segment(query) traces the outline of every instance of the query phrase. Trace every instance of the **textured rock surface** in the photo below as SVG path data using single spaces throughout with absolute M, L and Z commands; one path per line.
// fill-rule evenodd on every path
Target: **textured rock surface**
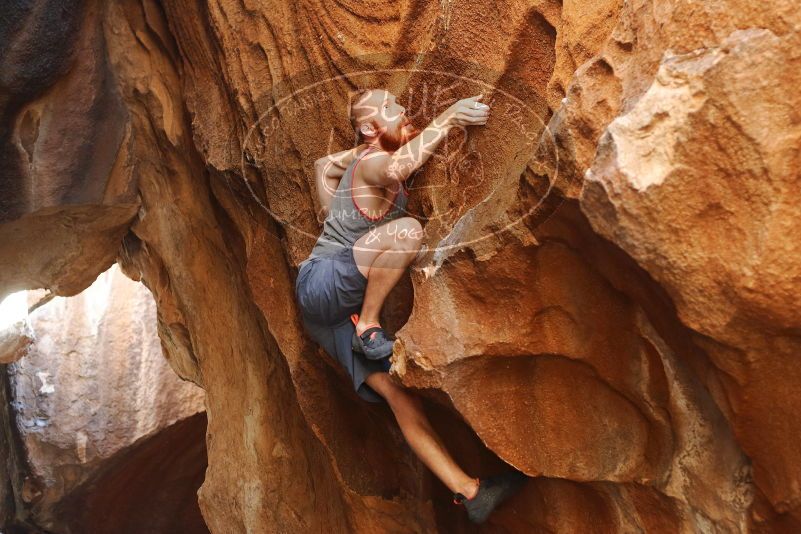
M 24 321 L 20 338 L 27 341 L 25 356 L 9 367 L 10 392 L 19 442 L 24 453 L 26 473 L 23 497 L 31 507 L 28 521 L 54 532 L 135 532 L 149 529 L 164 530 L 171 520 L 176 528 L 196 532 L 200 514 L 192 504 L 205 467 L 204 412 L 204 391 L 191 383 L 180 380 L 163 357 L 155 323 L 156 306 L 146 287 L 125 277 L 114 264 L 77 297 L 58 297 L 35 309 Z M 154 513 L 140 517 L 125 517 L 124 509 L 145 506 Z M 42 295 L 28 291 L 23 311 L 35 304 Z M 136 477 L 136 484 L 113 483 L 113 477 Z M 110 504 L 120 512 L 108 515 Z M 169 461 L 170 453 L 184 459 Z M 8 328 L 8 336 L 19 329 Z
M 715 371 L 703 379 L 728 417 L 746 453 L 753 459 L 755 484 L 777 511 L 797 515 L 801 494 L 798 448 L 787 436 L 799 435 L 798 397 L 792 392 L 801 381 L 799 322 L 796 308 L 801 270 L 798 240 L 787 238 L 800 232 L 798 210 L 801 122 L 796 112 L 801 102 L 790 88 L 798 84 L 798 35 L 778 35 L 765 28 L 734 31 L 717 46 L 690 53 L 664 57 L 652 85 L 629 112 L 613 121 L 602 139 L 582 200 L 582 207 L 598 231 L 614 241 L 645 267 L 673 298 L 679 318 L 695 331 L 694 342 L 707 352 Z
M 798 291 L 797 217 L 799 116 L 795 93 L 801 18 L 794 2 L 677 1 L 333 2 L 152 1 L 86 2 L 59 18 L 55 3 L 40 0 L 34 8 L 14 7 L 8 20 L 2 153 L 15 163 L 4 168 L 1 290 L 51 286 L 59 295 L 79 292 L 116 258 L 127 275 L 146 284 L 156 299 L 162 349 L 174 371 L 206 389 L 208 467 L 199 496 L 204 519 L 213 533 L 302 531 L 407 532 L 460 531 L 468 526 L 446 491 L 409 452 L 387 406 L 364 404 L 349 388 L 342 369 L 303 336 L 291 293 L 297 265 L 307 255 L 317 234 L 311 161 L 353 142 L 344 111 L 349 89 L 383 85 L 402 97 L 417 126 L 424 126 L 446 103 L 431 91 L 453 85 L 445 99 L 486 92 L 495 112 L 481 131 L 457 132 L 415 179 L 410 211 L 425 223 L 428 252 L 392 295 L 386 322 L 399 330 L 391 374 L 423 395 L 434 423 L 467 471 L 484 477 L 510 463 L 533 477 L 492 519 L 493 527 L 510 531 L 781 532 L 801 529 L 798 367 L 798 326 L 793 304 Z M 57 48 L 37 30 L 50 16 L 65 46 Z

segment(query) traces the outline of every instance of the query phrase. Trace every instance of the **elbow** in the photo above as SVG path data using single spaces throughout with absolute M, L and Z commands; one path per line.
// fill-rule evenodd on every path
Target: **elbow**
M 318 223 L 323 224 L 329 213 L 329 208 L 326 206 L 322 206 L 320 210 L 317 213 L 317 219 Z
M 318 180 L 325 179 L 327 172 L 327 160 L 324 158 L 315 161 L 314 167 L 316 176 Z

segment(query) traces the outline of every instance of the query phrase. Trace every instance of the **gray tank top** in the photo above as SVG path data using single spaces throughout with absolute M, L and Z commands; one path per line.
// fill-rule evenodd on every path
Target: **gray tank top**
M 392 198 L 392 202 L 383 214 L 373 217 L 363 208 L 358 206 L 354 193 L 358 196 L 363 196 L 363 185 L 358 192 L 352 188 L 353 173 L 360 160 L 374 148 L 370 146 L 346 168 L 332 199 L 329 213 L 323 224 L 323 229 L 309 257 L 299 264 L 299 268 L 314 257 L 335 255 L 344 248 L 352 248 L 353 244 L 362 236 L 375 227 L 403 216 L 408 198 L 408 192 L 404 183 L 398 186 L 398 191 Z

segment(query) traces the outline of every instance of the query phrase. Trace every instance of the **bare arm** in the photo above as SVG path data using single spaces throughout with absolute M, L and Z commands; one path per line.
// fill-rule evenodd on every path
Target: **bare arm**
M 323 157 L 315 161 L 315 173 L 317 193 L 321 208 L 318 214 L 318 221 L 321 222 L 327 216 L 334 193 L 338 186 L 340 180 L 348 166 L 359 153 L 366 148 L 366 143 L 354 148 L 334 153 Z
M 393 153 L 379 152 L 369 154 L 365 157 L 361 175 L 367 184 L 387 186 L 397 182 L 403 182 L 425 163 L 440 143 L 454 126 L 482 125 L 488 121 L 489 106 L 478 101 L 484 94 L 459 100 L 431 122 L 420 134 Z

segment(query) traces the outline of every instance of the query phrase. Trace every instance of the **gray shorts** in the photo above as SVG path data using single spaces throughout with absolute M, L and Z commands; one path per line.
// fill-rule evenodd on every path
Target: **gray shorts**
M 299 271 L 295 286 L 296 299 L 300 308 L 304 327 L 310 336 L 344 367 L 351 378 L 354 389 L 359 396 L 368 402 L 381 402 L 386 401 L 364 382 L 369 374 L 380 371 L 388 372 L 391 365 L 388 357 L 377 361 L 369 360 L 362 354 L 352 350 L 352 336 L 356 330 L 350 316 L 361 311 L 367 279 L 357 268 L 351 248 L 344 248 L 332 256 L 314 257 L 303 263 Z

